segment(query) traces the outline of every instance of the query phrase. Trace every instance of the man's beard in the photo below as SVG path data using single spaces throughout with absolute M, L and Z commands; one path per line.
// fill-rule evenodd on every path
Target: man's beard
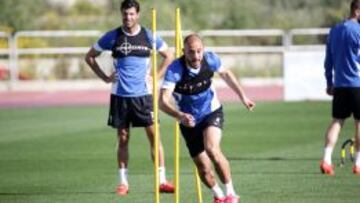
M 201 63 L 199 63 L 199 66 L 197 62 L 199 62 L 197 60 L 191 61 L 192 60 L 187 60 L 187 63 L 190 67 L 195 68 L 199 68 L 201 65 Z

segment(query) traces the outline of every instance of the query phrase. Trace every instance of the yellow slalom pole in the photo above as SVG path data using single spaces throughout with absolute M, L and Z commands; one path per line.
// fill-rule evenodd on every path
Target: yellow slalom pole
M 196 181 L 195 180 L 196 184 L 197 196 L 198 203 L 202 203 L 203 201 L 202 193 L 201 182 L 196 166 L 194 166 L 194 173 Z
M 153 36 L 152 49 L 152 62 L 153 94 L 153 101 L 154 123 L 154 128 L 155 133 L 154 142 L 154 192 L 154 201 L 155 203 L 159 203 L 160 201 L 159 186 L 159 175 L 158 171 L 159 161 L 159 141 L 158 120 L 158 94 L 157 85 L 158 87 L 157 80 L 157 64 L 156 37 L 156 11 L 153 7 L 152 12 L 152 32 Z
M 174 158 L 175 156 L 174 165 L 174 173 L 175 173 L 174 177 L 175 186 L 174 203 L 179 203 L 180 196 L 179 191 L 179 175 L 179 150 L 179 125 L 177 121 L 175 121 L 175 128 L 174 141 L 175 145 L 174 148 Z M 180 39 L 181 34 L 180 19 L 180 9 L 176 7 L 175 26 L 175 54 L 176 58 L 180 57 L 181 53 L 181 43 Z
M 179 203 L 179 127 L 178 122 L 175 122 L 175 138 L 174 136 L 175 144 L 174 151 L 175 157 L 175 196 L 174 201 L 175 203 Z M 175 29 L 175 52 L 176 58 L 180 57 L 182 53 L 183 45 L 182 30 L 181 26 L 180 9 L 176 8 Z M 199 203 L 203 202 L 202 194 L 200 177 L 199 177 L 197 168 L 194 165 L 194 174 L 196 186 L 197 195 L 197 199 Z
M 175 178 L 174 177 L 175 186 L 174 203 L 179 203 L 180 201 L 179 187 L 180 183 L 179 178 L 180 174 L 179 173 L 179 126 L 177 120 L 175 123 L 175 137 L 174 135 L 175 141 L 175 145 L 174 152 L 175 157 L 174 164 L 175 164 L 174 168 Z

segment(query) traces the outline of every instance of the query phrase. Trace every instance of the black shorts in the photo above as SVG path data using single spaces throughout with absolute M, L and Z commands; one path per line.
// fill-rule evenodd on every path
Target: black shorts
M 360 118 L 360 88 L 335 88 L 334 91 L 332 106 L 332 114 L 333 118 L 342 119 L 348 118 L 352 114 L 355 119 L 359 120 Z
M 149 95 L 137 97 L 123 97 L 112 94 L 110 100 L 110 107 L 108 121 L 108 125 L 117 128 L 129 128 L 130 126 L 137 127 L 147 127 L 153 124 L 153 100 L 152 95 Z
M 214 126 L 219 128 L 222 129 L 223 127 L 224 119 L 224 115 L 222 110 L 222 106 L 220 108 L 211 113 L 204 118 L 204 120 L 199 123 L 194 127 L 193 128 L 184 126 L 185 125 L 180 124 L 180 128 L 182 135 L 185 140 L 188 150 L 191 156 L 191 157 L 195 157 L 199 154 L 205 150 L 204 145 L 203 136 L 203 132 L 206 128 L 210 126 Z

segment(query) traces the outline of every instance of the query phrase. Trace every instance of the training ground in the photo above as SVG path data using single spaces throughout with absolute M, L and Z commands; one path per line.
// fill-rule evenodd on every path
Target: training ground
M 106 126 L 107 106 L 103 104 L 85 105 L 76 104 L 72 105 L 28 108 L 16 107 L 0 109 L 0 203 L 11 203 L 93 203 L 105 202 L 112 203 L 153 203 L 153 169 L 150 159 L 148 145 L 143 130 L 139 129 L 133 130 L 130 142 L 130 161 L 129 165 L 130 193 L 127 197 L 118 197 L 113 192 L 117 183 L 117 176 L 115 156 L 116 146 L 115 131 Z M 336 167 L 336 177 L 330 177 L 320 174 L 318 165 L 322 153 L 324 133 L 330 120 L 330 102 L 258 102 L 254 112 L 247 112 L 242 105 L 234 103 L 225 104 L 225 127 L 222 147 L 231 164 L 234 184 L 241 197 L 241 202 L 256 203 L 352 203 L 360 202 L 360 178 L 351 174 L 351 164 L 348 160 L 344 168 Z M 192 163 L 182 140 L 180 163 L 181 170 L 180 185 L 180 203 L 196 203 L 196 197 Z M 166 161 L 168 178 L 173 179 L 173 120 L 167 116 L 160 114 L 161 124 L 160 128 L 166 154 Z M 339 164 L 340 143 L 353 135 L 352 122 L 347 121 L 334 154 L 334 164 Z M 161 202 L 167 203 L 173 202 L 173 194 L 161 194 Z M 203 186 L 204 203 L 211 202 L 211 193 Z

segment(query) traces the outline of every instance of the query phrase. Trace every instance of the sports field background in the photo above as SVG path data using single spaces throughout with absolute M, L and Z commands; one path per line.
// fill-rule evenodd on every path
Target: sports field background
M 106 126 L 107 106 L 75 106 L 71 107 L 21 108 L 0 109 L 0 203 L 7 203 L 46 203 L 68 202 L 87 203 L 94 202 L 123 203 L 153 203 L 153 168 L 150 160 L 148 144 L 143 130 L 133 130 L 130 142 L 130 164 L 129 168 L 130 194 L 126 197 L 118 197 L 113 192 L 117 183 L 117 176 L 115 156 L 116 144 L 115 131 Z M 318 166 L 322 153 L 324 133 L 330 120 L 330 102 L 267 102 L 258 104 L 254 112 L 247 112 L 241 104 L 225 104 L 225 127 L 222 145 L 224 152 L 231 162 L 234 184 L 241 197 L 243 203 L 337 203 L 352 203 L 359 202 L 360 177 L 354 176 L 351 172 L 351 162 L 347 162 L 344 168 L 336 167 L 336 177 L 329 177 L 320 174 Z M 183 142 L 181 142 L 181 203 L 195 203 L 196 199 L 192 165 Z M 173 166 L 173 120 L 161 113 L 161 129 L 166 155 L 168 177 L 172 180 Z M 353 135 L 353 123 L 350 119 L 346 124 L 334 153 L 335 163 L 339 164 L 340 143 Z M 204 202 L 211 202 L 211 193 L 203 186 Z M 172 202 L 174 197 L 170 194 L 161 195 L 161 202 Z

